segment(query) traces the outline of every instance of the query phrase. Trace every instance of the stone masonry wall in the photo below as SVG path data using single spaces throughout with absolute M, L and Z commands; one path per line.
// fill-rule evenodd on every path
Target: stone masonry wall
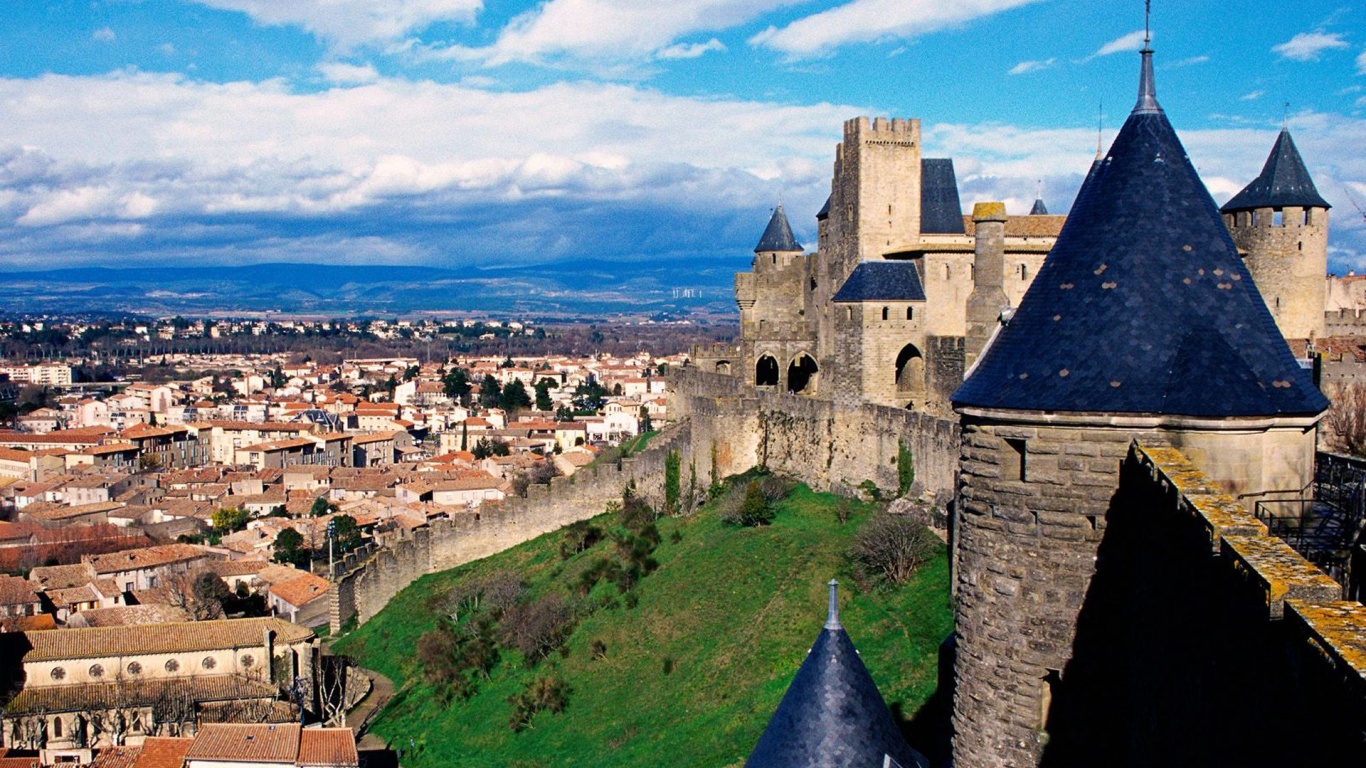
M 677 424 L 653 440 L 648 450 L 617 464 L 587 468 L 568 478 L 556 478 L 547 486 L 531 485 L 526 498 L 511 497 L 501 504 L 482 505 L 478 512 L 433 521 L 428 529 L 415 531 L 407 538 L 394 540 L 346 559 L 338 570 L 343 574 L 334 582 L 330 622 L 334 634 L 353 617 L 362 623 L 373 617 L 400 591 L 420 577 L 486 557 L 569 524 L 601 514 L 609 501 L 620 498 L 625 485 L 634 480 L 639 494 L 656 505 L 662 502 L 665 459 L 671 450 L 687 451 L 690 440 L 689 424 Z
M 1268 208 L 1256 210 L 1255 217 L 1247 213 L 1227 214 L 1223 217 L 1235 244 L 1247 253 L 1246 264 L 1283 335 L 1290 340 L 1325 336 L 1325 320 L 1327 253 L 1328 210 L 1317 208 L 1286 207 L 1282 212 Z M 1274 221 L 1279 214 L 1281 222 Z
M 964 427 L 963 476 L 957 551 L 958 637 L 954 698 L 955 766 L 1162 766 L 1355 764 L 1366 756 L 1360 735 L 1366 725 L 1366 607 L 1339 599 L 1341 588 L 1280 540 L 1176 450 L 1142 437 L 1132 443 L 1102 431 L 1033 429 L 968 422 Z M 1006 440 L 1028 439 L 1024 482 L 1018 481 L 1018 453 Z

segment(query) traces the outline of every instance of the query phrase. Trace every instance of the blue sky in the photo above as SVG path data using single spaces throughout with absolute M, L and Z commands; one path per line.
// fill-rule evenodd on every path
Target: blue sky
M 1022 214 L 1039 188 L 1053 211 L 1065 211 L 1095 151 L 1099 112 L 1107 143 L 1134 102 L 1144 4 L 1070 0 L 519 0 L 17 0 L 0 9 L 0 264 L 13 270 L 85 265 L 232 264 L 278 261 L 487 267 L 593 258 L 628 260 L 686 256 L 702 260 L 745 259 L 780 197 L 802 241 L 814 242 L 814 214 L 828 192 L 832 158 L 843 120 L 860 114 L 919 117 L 927 155 L 954 157 L 964 204 L 999 198 Z M 1366 222 L 1349 201 L 1366 202 L 1366 9 L 1341 2 L 1251 3 L 1159 0 L 1152 16 L 1159 97 L 1216 200 L 1224 201 L 1254 176 L 1286 119 L 1323 195 L 1333 203 L 1330 268 L 1366 270 Z

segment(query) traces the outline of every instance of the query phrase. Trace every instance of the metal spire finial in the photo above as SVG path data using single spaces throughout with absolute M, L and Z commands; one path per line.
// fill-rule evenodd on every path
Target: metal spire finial
M 1145 0 L 1145 44 L 1141 51 L 1142 65 L 1138 99 L 1134 109 L 1134 114 L 1154 114 L 1163 112 L 1156 99 L 1152 60 L 1151 35 L 1149 26 L 1151 9 L 1151 0 Z
M 838 612 L 838 603 L 837 594 L 838 580 L 832 579 L 828 582 L 829 590 L 829 604 L 827 620 L 824 626 L 825 629 L 834 630 L 842 629 L 839 619 Z
M 1103 119 L 1104 115 L 1103 108 L 1103 98 L 1098 105 L 1098 121 L 1097 144 L 1096 160 L 1102 159 L 1104 155 L 1103 148 Z
M 1286 101 L 1283 105 L 1283 130 L 1288 130 L 1288 111 L 1290 106 L 1290 102 Z

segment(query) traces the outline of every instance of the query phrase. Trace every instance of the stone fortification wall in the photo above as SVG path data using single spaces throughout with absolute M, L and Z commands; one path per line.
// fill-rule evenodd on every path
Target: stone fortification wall
M 1275 536 L 1175 449 L 1134 442 L 1117 462 L 1109 443 L 1090 440 L 1094 454 L 1063 451 L 1056 460 L 1098 466 L 1072 479 L 1094 476 L 1094 483 L 1058 487 L 1109 494 L 1107 514 L 1094 521 L 1067 511 L 1067 492 L 1046 497 L 1056 511 L 998 504 L 991 530 L 1036 533 L 1060 545 L 1036 549 L 1030 565 L 1013 559 L 1007 539 L 963 541 L 960 557 L 981 559 L 971 584 L 960 580 L 958 661 L 955 676 L 955 765 L 1132 766 L 1284 765 L 1355 764 L 1366 758 L 1366 707 L 1366 607 L 1340 599 L 1342 588 Z M 994 601 L 1000 610 L 963 611 L 965 602 Z M 965 465 L 990 457 L 970 458 L 976 438 L 965 434 Z M 1068 650 L 1067 658 L 1043 658 L 1061 641 Z M 960 509 L 965 515 L 980 503 L 966 494 Z M 1086 504 L 1079 496 L 1071 501 L 1079 512 Z M 1017 508 L 1016 520 L 1002 513 Z
M 867 404 L 843 404 L 828 400 L 757 390 L 733 378 L 688 369 L 673 374 L 674 394 L 671 412 L 691 424 L 689 459 L 695 461 L 699 483 L 710 479 L 714 461 L 718 478 L 761 466 L 796 477 L 816 489 L 852 494 L 865 481 L 871 480 L 882 489 L 894 491 L 898 487 L 897 458 L 902 444 L 911 449 L 917 482 L 931 493 L 952 494 L 956 480 L 959 433 L 957 423 L 906 409 Z
M 343 561 L 333 585 L 330 625 L 334 634 L 353 617 L 363 624 L 381 610 L 397 593 L 422 576 L 486 557 L 574 522 L 602 514 L 608 502 L 620 498 L 628 482 L 635 481 L 638 494 L 657 506 L 662 502 L 665 459 L 670 451 L 687 451 L 690 440 L 690 425 L 677 424 L 653 440 L 648 450 L 617 463 L 587 468 L 568 478 L 556 478 L 548 485 L 531 485 L 526 498 L 512 497 L 500 504 L 485 504 L 476 512 L 458 514 L 450 519 L 435 519 L 427 529 L 420 529 L 405 538 L 388 539 L 379 548 L 362 550 Z

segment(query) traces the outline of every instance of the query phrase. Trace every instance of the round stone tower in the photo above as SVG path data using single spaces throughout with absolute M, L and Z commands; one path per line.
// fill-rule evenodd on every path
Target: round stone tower
M 1258 177 L 1221 208 L 1224 221 L 1240 251 L 1245 254 L 1246 264 L 1284 337 L 1289 340 L 1307 340 L 1324 336 L 1325 326 L 1328 214 L 1329 204 L 1319 195 L 1288 130 L 1283 129 Z
M 1138 103 L 1105 156 L 1095 162 L 1078 195 L 1063 231 L 1018 308 L 982 352 L 975 369 L 951 398 L 963 430 L 953 548 L 956 636 L 953 763 L 957 767 L 1113 764 L 1139 728 L 1108 722 L 1104 735 L 1074 727 L 1076 719 L 1054 717 L 1057 701 L 1075 702 L 1091 667 L 1075 656 L 1080 630 L 1125 609 L 1097 597 L 1096 571 L 1106 552 L 1140 546 L 1110 522 L 1128 514 L 1118 474 L 1133 439 L 1171 443 L 1234 495 L 1304 487 L 1312 476 L 1315 425 L 1328 405 L 1290 352 L 1176 134 L 1155 98 L 1151 49 L 1144 47 Z

